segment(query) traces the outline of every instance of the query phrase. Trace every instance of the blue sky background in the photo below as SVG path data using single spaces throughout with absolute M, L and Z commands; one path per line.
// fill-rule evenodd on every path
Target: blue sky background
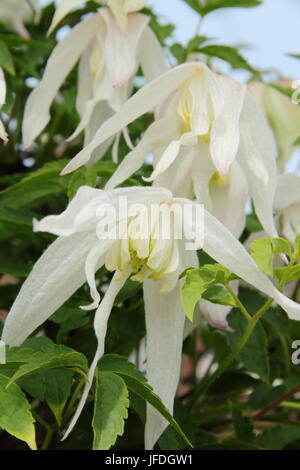
M 286 56 L 286 52 L 293 52 L 300 53 L 300 0 L 264 0 L 263 5 L 258 7 L 249 9 L 235 8 L 221 9 L 210 14 L 204 19 L 201 29 L 201 33 L 218 39 L 220 43 L 231 45 L 244 44 L 249 47 L 242 52 L 252 65 L 262 68 L 278 68 L 283 76 L 296 78 L 300 79 L 300 61 Z M 156 11 L 176 25 L 175 38 L 181 42 L 187 42 L 195 33 L 200 16 L 181 0 L 149 0 L 149 5 L 153 5 Z

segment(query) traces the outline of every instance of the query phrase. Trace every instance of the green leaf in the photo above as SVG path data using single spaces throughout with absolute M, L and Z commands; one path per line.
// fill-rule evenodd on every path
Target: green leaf
M 293 142 L 293 146 L 299 146 L 300 144 L 300 137 L 299 137 Z
M 288 56 L 298 59 L 300 59 L 300 54 L 290 53 L 286 55 L 288 55 Z
M 147 383 L 147 381 L 144 375 L 137 369 L 135 365 L 128 361 L 126 357 L 114 354 L 106 354 L 99 360 L 98 367 L 103 371 L 107 371 L 127 375 L 141 382 Z
M 193 447 L 189 440 L 176 421 L 172 416 L 161 400 L 153 391 L 149 384 L 147 384 L 145 377 L 138 371 L 134 365 L 129 362 L 126 358 L 114 355 L 106 355 L 98 362 L 98 369 L 108 372 L 109 367 L 114 374 L 118 374 L 125 382 L 128 388 L 153 406 L 170 424 L 190 447 Z
M 63 176 L 59 176 L 60 172 L 68 162 L 68 160 L 59 160 L 47 164 L 42 168 L 27 176 L 17 183 L 0 193 L 0 202 L 1 206 L 18 209 L 25 207 L 32 206 L 41 200 L 55 194 L 63 193 L 67 187 L 67 183 L 70 177 L 69 175 Z
M 15 383 L 7 390 L 7 386 L 9 382 L 9 378 L 1 374 L 0 375 L 0 427 L 2 428 L 12 435 L 21 440 L 26 442 L 32 450 L 36 450 L 34 420 L 30 410 L 30 406 L 19 386 Z
M 45 347 L 40 351 L 35 352 L 30 358 L 29 362 L 20 367 L 18 371 L 13 375 L 9 382 L 9 385 L 24 376 L 43 370 L 54 369 L 65 367 L 74 368 L 81 370 L 84 372 L 88 369 L 87 361 L 86 357 L 82 354 L 66 346 L 53 344 Z
M 215 285 L 207 288 L 205 292 L 203 293 L 202 298 L 216 304 L 225 305 L 229 306 L 236 307 L 236 303 L 234 299 L 230 294 L 227 289 L 222 286 Z
M 66 369 L 51 369 L 29 375 L 19 379 L 19 384 L 28 394 L 37 399 L 42 401 L 46 401 L 51 410 L 52 411 L 59 426 L 61 425 L 63 411 L 67 400 L 70 395 L 74 372 Z
M 0 264 L 0 273 L 3 274 L 10 274 L 11 276 L 20 277 L 27 277 L 30 271 L 30 267 L 28 265 L 20 263 L 19 260 L 14 258 L 10 256 L 10 257 L 2 255 L 1 257 Z
M 217 264 L 207 264 L 200 268 L 195 268 L 187 269 L 180 277 L 186 276 L 186 280 L 182 287 L 181 296 L 183 309 L 188 319 L 192 321 L 195 307 L 198 301 L 202 298 L 203 294 L 207 291 L 208 287 L 214 284 L 226 284 L 231 280 L 236 278 L 228 269 L 221 265 Z M 230 302 L 232 301 L 227 295 L 226 300 Z M 214 293 L 216 298 L 216 290 Z M 221 295 L 219 291 L 219 297 Z
M 186 3 L 203 16 L 204 16 L 215 10 L 222 8 L 229 7 L 243 7 L 245 8 L 258 6 L 262 4 L 262 0 L 205 0 L 202 6 L 200 0 L 184 0 Z
M 193 321 L 194 310 L 197 303 L 199 301 L 209 285 L 214 282 L 215 278 L 213 273 L 201 271 L 201 268 L 189 270 L 187 273 L 185 282 L 182 287 L 181 295 L 182 305 L 185 313 L 187 317 L 190 321 Z
M 264 432 L 264 433 L 256 437 L 256 442 L 257 444 L 267 449 L 272 450 L 281 450 L 286 446 L 300 439 L 300 426 L 296 425 L 288 424 L 287 425 L 277 426 Z
M 241 441 L 248 442 L 252 442 L 254 439 L 253 426 L 249 418 L 245 416 L 244 416 L 242 412 L 238 406 L 232 403 L 231 402 L 232 417 L 235 433 L 237 438 Z
M 246 221 L 246 227 L 248 232 L 251 233 L 259 232 L 263 230 L 263 228 L 259 220 L 255 214 L 247 214 Z
M 15 69 L 12 57 L 6 44 L 2 41 L 0 41 L 0 66 L 12 75 L 15 75 Z
M 255 327 L 251 335 L 243 349 L 239 354 L 238 358 L 245 366 L 249 371 L 257 373 L 265 383 L 269 381 L 270 370 L 269 361 L 269 356 L 267 346 L 267 335 L 261 322 L 258 322 Z M 228 322 L 230 326 L 234 331 L 232 332 L 226 332 L 227 340 L 230 347 L 233 351 L 235 350 L 244 333 L 248 323 L 246 319 L 241 312 L 235 309 L 228 315 Z
M 72 173 L 68 186 L 68 197 L 70 201 L 75 195 L 80 187 L 87 185 L 92 187 L 96 187 L 96 179 L 97 175 L 96 171 L 94 167 L 86 168 L 88 167 L 81 167 Z
M 300 233 L 296 238 L 294 242 L 294 252 L 295 254 L 299 254 L 300 257 Z
M 288 270 L 287 282 L 289 282 L 300 278 L 300 264 L 298 264 L 296 265 L 291 267 L 287 266 L 279 268 L 276 268 L 274 271 L 275 275 L 280 282 L 283 278 Z
M 94 413 L 92 425 L 94 432 L 93 450 L 107 450 L 115 444 L 117 437 L 122 435 L 124 431 L 124 421 L 128 416 L 128 409 L 129 405 L 128 392 L 125 382 L 120 376 L 112 372 L 102 371 L 98 369 L 96 375 L 96 387 L 94 407 Z
M 178 63 L 182 63 L 186 61 L 187 53 L 186 49 L 180 44 L 178 43 L 174 43 L 170 48 L 170 50 L 173 56 L 177 59 Z
M 198 51 L 212 57 L 216 57 L 221 59 L 227 62 L 231 65 L 233 69 L 240 69 L 247 70 L 256 76 L 259 72 L 252 67 L 240 53 L 238 49 L 230 46 L 220 45 L 208 45 L 198 49 Z
M 291 254 L 291 248 L 289 243 L 287 240 L 280 238 L 262 238 L 255 240 L 251 243 L 250 247 L 252 251 L 251 255 L 261 270 L 267 274 L 273 277 L 273 260 L 274 256 L 281 254 Z

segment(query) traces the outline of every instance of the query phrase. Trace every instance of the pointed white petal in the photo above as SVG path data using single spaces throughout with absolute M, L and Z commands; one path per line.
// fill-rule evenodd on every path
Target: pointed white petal
M 6 131 L 5 130 L 3 123 L 0 120 L 0 139 L 1 139 L 5 142 L 3 143 L 7 143 L 8 139 L 8 135 Z
M 81 186 L 65 211 L 63 211 L 60 215 L 48 216 L 39 221 L 34 220 L 34 231 L 39 231 L 48 232 L 60 236 L 68 236 L 77 231 L 77 232 L 86 230 L 96 226 L 96 208 L 107 198 L 107 194 L 103 191 L 86 186 Z
M 90 294 L 93 300 L 92 304 L 85 306 L 81 306 L 81 309 L 87 311 L 95 309 L 99 306 L 100 299 L 100 295 L 97 288 L 96 283 L 95 274 L 99 265 L 105 265 L 105 257 L 107 252 L 111 246 L 115 242 L 112 240 L 107 240 L 99 240 L 91 249 L 86 259 L 85 263 L 85 267 L 86 279 L 88 284 L 90 288 Z
M 6 98 L 6 84 L 3 71 L 1 67 L 0 68 L 0 108 L 2 107 L 5 102 Z
M 233 162 L 229 172 L 224 182 L 218 182 L 218 178 L 212 178 L 210 183 L 211 213 L 220 221 L 238 238 L 239 238 L 245 227 L 246 217 L 246 205 L 249 193 L 247 181 L 243 172 L 237 162 Z
M 116 114 L 101 126 L 91 143 L 84 148 L 65 168 L 61 174 L 65 174 L 75 170 L 82 165 L 88 162 L 94 149 L 106 140 L 124 128 L 130 123 L 149 110 L 154 108 L 164 100 L 169 95 L 174 91 L 200 66 L 194 63 L 188 63 L 179 66 L 167 72 L 151 82 L 140 90 L 127 101 Z
M 84 407 L 85 403 L 92 385 L 97 363 L 104 353 L 105 339 L 108 320 L 116 297 L 127 279 L 117 280 L 120 273 L 116 272 L 96 313 L 94 323 L 95 332 L 98 343 L 97 350 L 89 371 L 88 380 L 83 391 L 77 410 L 71 421 L 63 438 L 64 441 L 71 432 L 76 424 Z
M 2 336 L 2 340 L 13 347 L 19 345 L 59 308 L 85 281 L 84 265 L 87 254 L 96 240 L 95 234 L 83 233 L 64 238 L 62 237 L 53 242 L 37 262 L 32 271 L 24 283 L 13 305 L 5 323 Z
M 283 174 L 278 177 L 274 204 L 274 208 L 278 211 L 282 211 L 289 206 L 296 203 L 300 203 L 300 176 L 292 173 L 286 173 L 288 174 Z
M 219 76 L 218 79 L 220 81 L 224 96 L 224 105 L 222 110 L 218 117 L 214 121 L 211 132 L 211 139 L 210 148 L 212 159 L 218 171 L 221 175 L 226 175 L 237 154 L 239 143 L 239 134 L 240 136 L 239 121 L 245 96 L 246 88 L 245 86 L 241 85 L 229 78 Z
M 273 216 L 273 207 L 275 191 L 277 172 L 275 157 L 275 151 L 273 138 L 267 123 L 263 115 L 256 105 L 254 100 L 250 93 L 247 93 L 241 117 L 241 139 L 238 157 L 239 161 L 248 181 L 249 188 L 255 207 L 257 215 L 266 232 L 273 237 L 278 236 L 274 223 Z
M 132 77 L 137 66 L 137 47 L 143 31 L 150 19 L 147 16 L 139 14 L 133 14 L 128 16 L 127 21 L 127 25 L 125 30 L 120 29 L 119 25 L 110 10 L 106 8 L 101 8 L 100 13 L 104 19 L 106 24 L 107 32 L 104 44 L 105 60 L 111 82 L 114 87 L 120 87 Z
M 270 280 L 257 266 L 255 262 L 243 246 L 231 233 L 228 229 L 224 226 L 212 215 L 205 211 L 204 214 L 204 242 L 203 249 L 213 258 L 218 262 L 228 268 L 234 273 L 250 284 L 276 301 L 286 312 L 291 319 L 300 320 L 300 305 L 289 299 L 277 290 Z
M 147 81 L 153 80 L 161 75 L 167 71 L 169 67 L 167 64 L 165 55 L 163 49 L 158 40 L 156 36 L 153 32 L 149 26 L 146 26 L 141 37 L 139 47 L 139 56 L 142 69 L 145 77 Z
M 83 3 L 82 0 L 60 0 L 59 5 L 56 9 L 51 25 L 48 32 L 48 35 L 50 35 L 63 18 L 70 12 L 78 6 Z
M 197 144 L 198 137 L 193 132 L 189 132 L 181 135 L 181 136 L 178 140 L 174 140 L 170 142 L 166 149 L 157 163 L 154 170 L 149 178 L 144 178 L 144 180 L 150 182 L 155 180 L 158 176 L 166 171 L 170 167 L 177 157 L 179 153 L 180 149 L 182 145 L 193 146 Z
M 144 294 L 146 321 L 147 347 L 147 375 L 149 383 L 168 409 L 172 413 L 174 399 L 180 376 L 181 362 L 181 357 L 185 317 L 181 307 L 180 294 L 180 287 L 179 282 L 175 289 L 167 294 L 159 294 L 160 281 L 144 280 Z M 147 415 L 145 431 L 145 450 L 152 450 L 156 442 L 166 427 L 168 423 L 151 405 L 147 405 Z
M 166 146 L 172 140 L 177 137 L 178 131 L 178 125 L 176 120 L 172 117 L 168 116 L 167 118 L 155 122 L 146 130 L 145 134 L 139 144 L 125 157 L 109 180 L 106 185 L 106 189 L 111 189 L 117 186 L 133 175 L 137 171 L 140 169 L 144 162 L 146 156 L 158 148 Z
M 26 104 L 23 125 L 23 137 L 25 149 L 29 147 L 47 124 L 50 118 L 49 109 L 51 104 L 55 97 L 58 90 L 93 37 L 100 26 L 100 22 L 101 16 L 96 15 L 76 25 L 60 43 L 54 49 L 48 61 L 42 80 L 34 90 L 29 97 Z

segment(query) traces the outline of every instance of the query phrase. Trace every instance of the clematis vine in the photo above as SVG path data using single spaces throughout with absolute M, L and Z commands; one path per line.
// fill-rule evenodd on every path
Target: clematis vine
M 0 22 L 6 24 L 11 27 L 19 34 L 24 38 L 27 39 L 29 38 L 29 34 L 24 24 L 30 22 L 37 11 L 39 4 L 39 0 L 1 0 L 0 17 Z
M 254 81 L 249 83 L 249 88 L 251 92 L 254 95 L 257 102 L 265 114 L 274 133 L 277 145 L 278 166 L 281 171 L 295 150 L 294 143 L 299 136 L 300 122 L 300 106 L 292 102 L 292 99 L 273 88 L 260 82 Z M 288 88 L 291 88 L 292 84 L 292 80 L 283 80 L 273 84 Z
M 50 119 L 50 106 L 63 82 L 80 58 L 76 107 L 81 119 L 79 125 L 70 138 L 75 138 L 81 131 L 85 131 L 85 140 L 86 144 L 92 139 L 96 131 L 105 120 L 114 114 L 127 99 L 131 92 L 134 75 L 140 64 L 147 80 L 151 80 L 166 70 L 165 58 L 158 40 L 148 25 L 149 17 L 138 12 L 147 1 L 135 0 L 110 0 L 99 11 L 77 24 L 54 49 L 49 59 L 42 80 L 29 97 L 26 105 L 23 126 L 23 137 L 25 149 L 29 147 L 44 128 Z M 49 32 L 53 31 L 66 14 L 83 2 L 80 1 L 61 0 L 54 17 Z M 97 149 L 97 159 L 103 155 L 113 140 L 112 138 L 101 147 Z M 125 128 L 124 130 L 125 138 L 130 147 L 132 146 Z
M 150 384 L 171 412 L 179 379 L 185 318 L 181 305 L 179 274 L 188 267 L 197 267 L 198 261 L 196 250 L 201 247 L 211 256 L 246 281 L 276 301 L 294 319 L 300 319 L 300 305 L 284 296 L 260 270 L 244 248 L 227 228 L 199 204 L 183 198 L 174 198 L 170 190 L 153 187 L 136 187 L 115 189 L 110 191 L 81 187 L 65 211 L 61 215 L 49 216 L 34 224 L 34 231 L 46 231 L 58 236 L 37 262 L 23 286 L 5 322 L 2 339 L 8 345 L 19 345 L 49 317 L 87 280 L 93 304 L 82 308 L 96 309 L 94 325 L 98 346 L 77 411 L 71 422 L 66 435 L 72 430 L 83 408 L 92 384 L 95 369 L 98 361 L 103 354 L 108 319 L 117 294 L 130 276 L 143 284 L 147 338 L 147 376 Z M 151 449 L 167 425 L 166 421 L 149 405 L 147 409 L 147 419 L 145 429 L 145 448 Z M 102 300 L 97 290 L 95 272 L 103 265 L 114 274 Z M 123 204 L 126 200 L 126 211 Z
M 300 234 L 300 176 L 292 173 L 287 173 L 279 176 L 278 179 L 274 206 L 276 213 L 276 219 L 279 233 L 293 243 L 297 235 Z
M 68 164 L 63 173 L 71 172 L 82 165 L 90 162 L 94 149 L 137 118 L 152 109 L 156 108 L 156 120 L 147 130 L 137 147 L 131 151 L 121 163 L 107 185 L 109 190 L 125 180 L 141 167 L 148 153 L 154 153 L 154 171 L 148 180 L 159 186 L 168 187 L 176 196 L 191 197 L 196 196 L 199 201 L 205 204 L 206 208 L 217 215 L 238 236 L 244 227 L 245 207 L 248 191 L 253 199 L 257 215 L 265 229 L 271 236 L 276 236 L 272 212 L 275 189 L 276 171 L 275 152 L 273 140 L 267 122 L 246 87 L 229 78 L 214 73 L 204 64 L 192 62 L 177 66 L 151 82 L 129 99 L 115 115 L 102 125 L 91 142 Z
M 4 76 L 3 71 L 0 66 L 0 109 L 5 104 L 6 92 L 6 85 Z M 8 137 L 3 124 L 1 120 L 0 121 L 0 139 L 1 139 L 6 143 L 8 139 Z

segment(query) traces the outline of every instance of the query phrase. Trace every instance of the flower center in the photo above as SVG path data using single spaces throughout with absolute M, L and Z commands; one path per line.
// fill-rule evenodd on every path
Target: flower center
M 177 280 L 179 269 L 179 259 L 177 243 L 174 234 L 174 215 L 171 204 L 162 203 L 142 210 L 128 220 L 122 236 L 113 245 L 108 252 L 106 258 L 106 268 L 111 271 L 120 271 L 120 278 L 124 278 L 133 273 L 132 279 L 138 281 L 142 282 L 146 277 L 157 280 L 165 278 L 166 282 L 163 285 L 163 291 L 168 291 L 170 285 L 170 281 L 175 275 Z

